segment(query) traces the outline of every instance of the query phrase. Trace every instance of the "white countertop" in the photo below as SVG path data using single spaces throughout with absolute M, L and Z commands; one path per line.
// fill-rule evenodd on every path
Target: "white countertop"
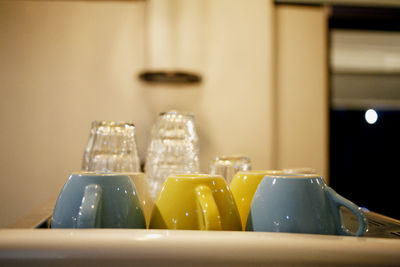
M 272 264 L 277 265 L 337 265 L 341 264 L 352 265 L 400 265 L 400 240 L 393 239 L 357 237 L 278 233 L 206 231 L 111 229 L 66 230 L 46 229 L 0 229 L 0 266 L 20 265 L 39 266 L 104 266 L 182 266 L 248 266 Z

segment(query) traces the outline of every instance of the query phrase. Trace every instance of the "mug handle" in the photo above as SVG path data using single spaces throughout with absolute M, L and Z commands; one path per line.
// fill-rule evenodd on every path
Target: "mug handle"
M 196 193 L 199 213 L 198 219 L 199 221 L 199 230 L 222 230 L 220 214 L 211 190 L 208 186 L 200 185 L 195 188 Z
M 333 205 L 333 209 L 334 215 L 336 220 L 340 222 L 340 225 L 337 225 L 337 229 L 340 234 L 346 235 L 357 236 L 361 236 L 366 233 L 368 226 L 368 222 L 366 216 L 360 207 L 336 193 L 332 188 L 326 186 L 325 190 L 330 200 Z M 345 226 L 343 222 L 342 216 L 340 212 L 340 206 L 343 206 L 347 208 L 356 215 L 359 223 L 359 227 L 356 233 L 349 231 Z
M 84 194 L 78 214 L 77 219 L 77 228 L 96 228 L 100 227 L 101 209 L 102 189 L 100 185 L 94 184 L 90 184 L 85 187 Z

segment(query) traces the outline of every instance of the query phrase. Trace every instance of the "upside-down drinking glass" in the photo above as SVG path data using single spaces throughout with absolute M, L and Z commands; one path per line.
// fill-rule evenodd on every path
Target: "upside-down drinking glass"
M 317 173 L 315 169 L 314 168 L 306 167 L 299 167 L 295 168 L 286 168 L 282 170 L 284 173 L 291 174 L 315 174 Z
M 199 172 L 199 151 L 198 136 L 196 132 L 194 121 L 194 115 L 189 113 L 172 110 L 173 111 L 164 112 L 160 114 L 152 130 L 152 137 L 148 148 L 145 167 L 146 175 L 153 200 L 156 197 L 167 176 L 171 174 L 187 174 Z
M 210 165 L 210 174 L 217 174 L 223 176 L 227 182 L 229 184 L 234 176 L 238 171 L 247 171 L 251 170 L 251 164 L 250 157 L 242 155 L 224 155 L 220 156 L 216 156 L 212 161 Z
M 108 121 L 93 121 L 91 127 L 89 140 L 84 153 L 82 165 L 82 170 L 85 171 L 110 172 L 136 172 L 140 171 L 140 163 L 138 155 L 135 137 L 135 127 L 132 123 Z

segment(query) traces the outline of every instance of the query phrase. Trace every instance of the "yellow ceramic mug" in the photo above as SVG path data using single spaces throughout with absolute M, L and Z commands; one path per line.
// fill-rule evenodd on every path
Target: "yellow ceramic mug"
M 222 176 L 217 175 L 195 174 L 189 174 L 185 175 L 173 175 L 168 177 L 164 183 L 155 201 L 150 222 L 150 228 L 155 229 L 173 229 L 196 230 L 236 230 L 240 231 L 242 228 L 239 214 L 230 190 Z
M 284 175 L 285 173 L 279 170 L 262 170 L 258 171 L 245 171 L 239 172 L 234 176 L 230 185 L 230 188 L 236 202 L 239 212 L 241 218 L 242 228 L 243 229 L 245 228 L 249 211 L 250 209 L 252 199 L 258 186 L 265 175 Z

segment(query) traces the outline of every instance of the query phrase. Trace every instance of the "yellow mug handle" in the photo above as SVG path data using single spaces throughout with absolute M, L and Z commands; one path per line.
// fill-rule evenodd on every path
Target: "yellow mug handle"
M 195 188 L 197 200 L 198 212 L 199 230 L 222 230 L 221 217 L 217 206 L 211 190 L 208 186 L 200 185 Z

